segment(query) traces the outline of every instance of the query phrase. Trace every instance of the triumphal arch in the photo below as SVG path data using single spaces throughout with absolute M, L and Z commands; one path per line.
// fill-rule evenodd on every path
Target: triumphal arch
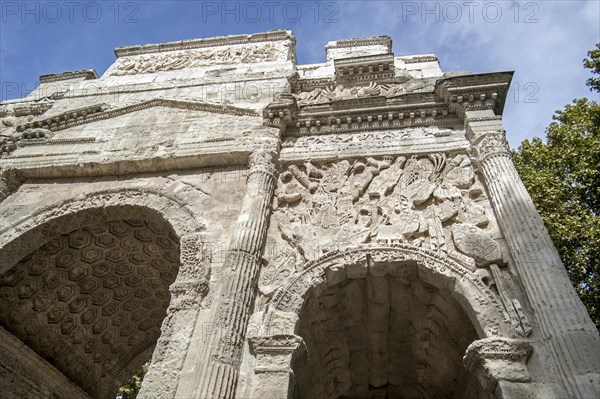
M 322 64 L 298 65 L 291 31 L 271 32 L 117 48 L 115 62 L 100 78 L 92 69 L 40 76 L 40 86 L 26 97 L 0 104 L 0 256 L 0 397 L 8 398 L 108 399 L 144 363 L 152 359 L 139 398 L 335 399 L 349 398 L 591 398 L 599 396 L 599 335 L 569 281 L 558 254 L 512 162 L 501 119 L 513 73 L 443 72 L 435 54 L 394 55 L 389 36 L 329 41 Z

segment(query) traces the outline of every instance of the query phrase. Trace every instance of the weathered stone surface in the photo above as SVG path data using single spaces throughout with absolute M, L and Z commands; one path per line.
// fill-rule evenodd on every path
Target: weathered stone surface
M 501 261 L 502 258 L 501 247 L 490 235 L 473 224 L 461 223 L 452 226 L 452 237 L 457 249 L 466 255 L 473 257 L 476 261 L 483 265 L 495 262 Z
M 443 73 L 434 54 L 394 56 L 389 36 L 342 40 L 327 43 L 325 63 L 297 65 L 294 38 L 287 30 L 118 48 L 116 61 L 101 77 L 89 69 L 41 76 L 39 87 L 26 97 L 0 103 L 0 396 L 11 398 L 108 398 L 143 363 L 152 358 L 139 398 L 270 398 L 531 397 L 598 397 L 598 334 L 570 285 L 557 253 L 512 163 L 501 121 L 512 73 Z

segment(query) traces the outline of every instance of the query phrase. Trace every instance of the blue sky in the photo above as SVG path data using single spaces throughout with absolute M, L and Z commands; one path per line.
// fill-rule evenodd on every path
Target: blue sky
M 0 100 L 23 96 L 36 87 L 39 75 L 81 69 L 95 69 L 101 75 L 115 59 L 114 47 L 281 29 L 292 30 L 297 39 L 298 63 L 325 62 L 324 44 L 331 40 L 377 35 L 391 35 L 395 55 L 434 53 L 439 57 L 443 71 L 462 70 L 484 72 L 515 70 L 513 85 L 505 110 L 505 125 L 511 146 L 515 149 L 524 138 L 542 137 L 554 111 L 578 97 L 595 97 L 584 84 L 590 73 L 582 67 L 582 60 L 600 38 L 600 5 L 599 1 L 371 1 L 225 1 L 12 1 L 0 0 Z

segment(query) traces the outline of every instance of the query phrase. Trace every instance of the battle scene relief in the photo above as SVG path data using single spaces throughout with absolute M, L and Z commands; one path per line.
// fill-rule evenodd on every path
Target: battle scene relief
M 451 154 L 433 153 L 428 155 L 368 157 L 316 164 L 310 161 L 285 166 L 278 179 L 268 244 L 265 255 L 268 264 L 264 269 L 259 283 L 262 292 L 267 296 L 287 278 L 301 269 L 303 264 L 326 253 L 365 243 L 408 244 L 444 254 L 473 272 L 488 265 L 505 263 L 502 247 L 498 240 L 500 234 L 486 195 L 468 156 L 463 153 Z

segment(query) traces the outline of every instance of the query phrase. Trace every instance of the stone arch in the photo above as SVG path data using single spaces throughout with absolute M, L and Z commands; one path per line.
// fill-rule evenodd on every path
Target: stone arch
M 172 312 L 173 300 L 170 292 L 176 279 L 189 279 L 190 267 L 197 267 L 195 246 L 204 227 L 186 205 L 174 196 L 147 189 L 114 189 L 90 193 L 49 205 L 14 223 L 0 232 L 0 301 L 4 310 L 0 312 L 0 324 L 44 359 L 37 364 L 49 363 L 75 383 L 74 389 L 83 389 L 82 397 L 104 398 L 113 396 L 116 389 L 146 360 L 150 358 L 159 337 L 168 345 L 168 338 L 164 338 L 165 316 Z M 44 396 L 43 385 L 29 391 L 25 397 Z M 197 292 L 207 289 L 205 281 L 191 282 Z M 58 390 L 49 395 L 62 395 Z M 10 384 L 18 389 L 20 384 Z
M 481 383 L 491 373 L 471 360 L 463 368 L 463 356 L 473 357 L 473 344 L 487 340 L 510 348 L 516 333 L 498 296 L 472 271 L 438 253 L 407 244 L 366 244 L 341 251 L 331 252 L 314 261 L 308 262 L 277 291 L 262 315 L 255 336 L 250 335 L 250 347 L 256 357 L 254 392 L 255 397 L 284 397 L 298 399 L 317 396 L 331 398 L 380 397 L 461 397 L 486 398 L 492 395 L 498 385 L 498 379 Z M 526 377 L 525 369 L 521 363 L 515 368 Z M 386 289 L 374 282 L 386 284 Z M 378 295 L 379 287 L 385 293 Z
M 201 231 L 204 227 L 192 210 L 183 201 L 176 197 L 153 189 L 127 188 L 118 188 L 106 190 L 96 191 L 64 200 L 44 207 L 33 212 L 26 217 L 16 221 L 0 230 L 0 274 L 9 269 L 18 261 L 56 236 L 84 226 L 91 221 L 98 222 L 132 218 L 138 216 L 153 217 L 157 220 L 163 220 L 169 224 L 178 238 L 190 233 Z
M 442 284 L 452 292 L 455 298 L 471 321 L 480 339 L 494 336 L 515 337 L 508 315 L 497 295 L 472 272 L 451 259 L 437 253 L 408 244 L 394 244 L 390 245 L 366 245 L 348 249 L 344 251 L 327 253 L 318 259 L 305 264 L 301 272 L 292 277 L 286 285 L 277 291 L 270 303 L 270 311 L 265 325 L 269 328 L 278 328 L 277 312 L 299 314 L 304 303 L 304 299 L 309 289 L 322 289 L 350 278 L 355 278 L 366 275 L 368 268 L 379 274 L 393 273 L 397 269 L 409 264 L 416 264 L 419 270 L 430 272 L 430 277 L 438 278 L 437 284 Z M 286 333 L 291 331 L 286 326 Z

